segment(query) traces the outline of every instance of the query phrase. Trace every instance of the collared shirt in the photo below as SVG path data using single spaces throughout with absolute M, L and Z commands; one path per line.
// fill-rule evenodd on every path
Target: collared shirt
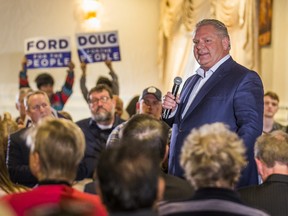
M 195 85 L 190 95 L 186 106 L 184 110 L 181 115 L 182 119 L 184 117 L 188 110 L 195 98 L 197 94 L 200 90 L 202 87 L 208 80 L 212 75 L 219 67 L 222 64 L 229 58 L 230 58 L 230 54 L 228 54 L 219 61 L 212 67 L 207 71 L 206 72 L 201 68 L 199 67 L 196 71 L 196 75 L 197 73 L 200 77 L 201 76 Z

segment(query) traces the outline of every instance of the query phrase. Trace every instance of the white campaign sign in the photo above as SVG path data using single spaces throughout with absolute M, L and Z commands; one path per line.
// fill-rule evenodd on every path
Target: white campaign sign
M 27 60 L 27 68 L 44 68 L 63 67 L 67 67 L 71 59 L 71 43 L 69 37 L 39 37 L 35 38 L 26 39 L 24 43 L 24 50 Z
M 111 31 L 109 32 L 86 33 L 78 34 L 76 35 L 78 54 L 80 61 L 83 61 L 87 63 L 98 62 L 106 61 L 107 60 L 116 61 L 120 61 L 121 59 L 119 44 L 118 32 L 116 31 Z

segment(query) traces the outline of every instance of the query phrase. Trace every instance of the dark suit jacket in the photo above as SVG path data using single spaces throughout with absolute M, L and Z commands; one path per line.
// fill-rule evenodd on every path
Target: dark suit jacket
M 165 183 L 165 189 L 164 193 L 163 200 L 168 201 L 184 200 L 192 197 L 194 193 L 194 190 L 192 186 L 186 180 L 179 178 L 175 176 L 169 175 L 161 171 L 161 175 L 164 179 Z M 96 189 L 96 181 L 94 181 L 89 183 L 85 184 L 84 188 L 84 192 L 90 193 L 93 194 L 97 194 Z
M 194 189 L 190 184 L 189 182 L 181 178 L 171 175 L 170 175 L 163 172 L 161 176 L 164 178 L 165 184 L 165 189 L 164 193 L 163 200 L 170 201 L 183 200 L 191 198 L 194 194 Z
M 194 76 L 188 78 L 183 87 L 180 97 L 180 102 L 176 114 L 173 119 L 168 119 L 167 123 L 173 126 L 170 148 L 169 163 L 169 173 L 181 177 L 183 176 L 183 171 L 180 166 L 179 159 L 180 152 L 184 141 L 187 136 L 193 128 L 197 128 L 208 123 L 222 122 L 228 125 L 232 131 L 236 132 L 244 141 L 247 151 L 247 157 L 249 164 L 243 172 L 240 180 L 239 187 L 258 183 L 258 177 L 256 165 L 254 159 L 254 144 L 257 137 L 261 135 L 263 126 L 263 86 L 260 78 L 256 72 L 251 71 L 237 63 L 231 57 L 219 67 L 202 87 L 196 96 L 185 116 L 181 120 L 182 108 L 184 105 L 183 100 L 189 93 L 192 87 L 190 82 L 193 82 Z
M 243 201 L 252 206 L 265 210 L 269 213 L 274 216 L 288 216 L 288 207 L 287 203 L 288 197 L 288 175 L 272 174 L 266 180 L 263 184 L 256 186 L 252 186 L 240 189 L 239 190 L 240 195 Z
M 270 216 L 264 212 L 246 205 L 242 201 L 239 196 L 236 192 L 229 189 L 223 188 L 199 188 L 195 193 L 192 198 L 188 200 L 173 202 L 160 202 L 158 206 L 158 212 L 160 216 Z
M 37 180 L 32 174 L 29 167 L 29 157 L 30 149 L 26 144 L 25 133 L 30 129 L 28 128 L 24 128 L 10 135 L 8 142 L 7 155 L 7 159 L 6 161 L 11 180 L 15 183 L 21 184 L 30 187 L 34 186 L 38 182 Z

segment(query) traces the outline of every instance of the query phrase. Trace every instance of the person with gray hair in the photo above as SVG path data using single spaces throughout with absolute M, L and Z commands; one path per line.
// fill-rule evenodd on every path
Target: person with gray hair
M 267 134 L 264 134 L 257 139 L 255 146 L 255 158 L 258 169 L 258 172 L 264 182 L 260 185 L 247 187 L 238 190 L 241 196 L 241 198 L 249 204 L 258 208 L 262 208 L 272 215 L 283 216 L 288 214 L 288 208 L 287 204 L 288 196 L 288 134 L 280 130 L 277 130 Z
M 246 165 L 245 154 L 245 148 L 243 142 L 236 133 L 229 130 L 228 126 L 222 123 L 214 123 L 212 124 L 206 124 L 197 129 L 193 129 L 185 141 L 181 151 L 180 162 L 186 178 L 196 189 L 195 195 L 189 200 L 177 202 L 163 203 L 159 208 L 160 215 L 212 215 L 216 216 L 229 215 L 245 216 L 268 215 L 260 210 L 246 206 L 240 199 L 239 195 L 233 190 L 239 178 L 241 169 Z
M 74 200 L 89 204 L 95 207 L 91 211 L 94 213 L 86 215 L 107 215 L 106 208 L 101 204 L 100 197 L 89 195 L 72 188 L 72 184 L 76 176 L 76 172 L 79 164 L 84 155 L 85 147 L 85 142 L 84 135 L 79 127 L 69 120 L 52 118 L 48 118 L 35 125 L 27 135 L 27 143 L 30 147 L 29 166 L 33 175 L 37 178 L 39 182 L 38 186 L 27 192 L 9 195 L 3 198 L 18 215 L 27 215 L 32 212 L 34 208 L 41 207 L 45 207 L 47 204 L 51 208 L 58 206 L 61 202 Z
M 25 127 L 10 135 L 8 141 L 7 155 L 6 162 L 10 176 L 11 180 L 15 183 L 24 185 L 28 187 L 32 187 L 37 184 L 37 180 L 32 174 L 29 168 L 29 153 L 30 149 L 26 144 L 26 142 L 24 134 L 28 132 L 30 127 Z M 40 120 L 52 116 L 52 112 L 50 102 L 48 97 L 46 93 L 39 90 L 28 93 L 24 100 L 24 104 L 27 116 L 31 119 L 33 126 L 36 126 Z
M 197 23 L 195 33 L 193 40 L 194 46 L 194 55 L 196 60 L 200 66 L 193 75 L 186 80 L 179 96 L 174 96 L 170 91 L 165 95 L 163 101 L 163 108 L 168 109 L 172 111 L 170 115 L 165 121 L 172 127 L 172 131 L 169 158 L 169 173 L 181 177 L 183 176 L 183 171 L 179 163 L 180 151 L 185 139 L 192 129 L 200 127 L 205 124 L 218 122 L 222 122 L 229 125 L 230 129 L 238 134 L 243 140 L 247 150 L 246 155 L 248 163 L 242 171 L 237 187 L 241 187 L 249 185 L 258 184 L 258 179 L 257 168 L 254 159 L 253 150 L 256 138 L 262 134 L 263 124 L 263 85 L 260 77 L 256 72 L 244 67 L 233 60 L 230 54 L 231 45 L 227 27 L 221 21 L 214 19 L 204 19 Z

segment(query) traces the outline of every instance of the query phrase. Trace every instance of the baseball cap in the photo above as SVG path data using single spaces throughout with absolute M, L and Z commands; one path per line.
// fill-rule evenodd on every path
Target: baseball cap
M 139 101 L 143 99 L 147 94 L 153 94 L 156 98 L 157 100 L 161 101 L 162 99 L 162 92 L 157 88 L 153 86 L 151 86 L 149 87 L 144 89 L 141 96 L 140 95 Z

